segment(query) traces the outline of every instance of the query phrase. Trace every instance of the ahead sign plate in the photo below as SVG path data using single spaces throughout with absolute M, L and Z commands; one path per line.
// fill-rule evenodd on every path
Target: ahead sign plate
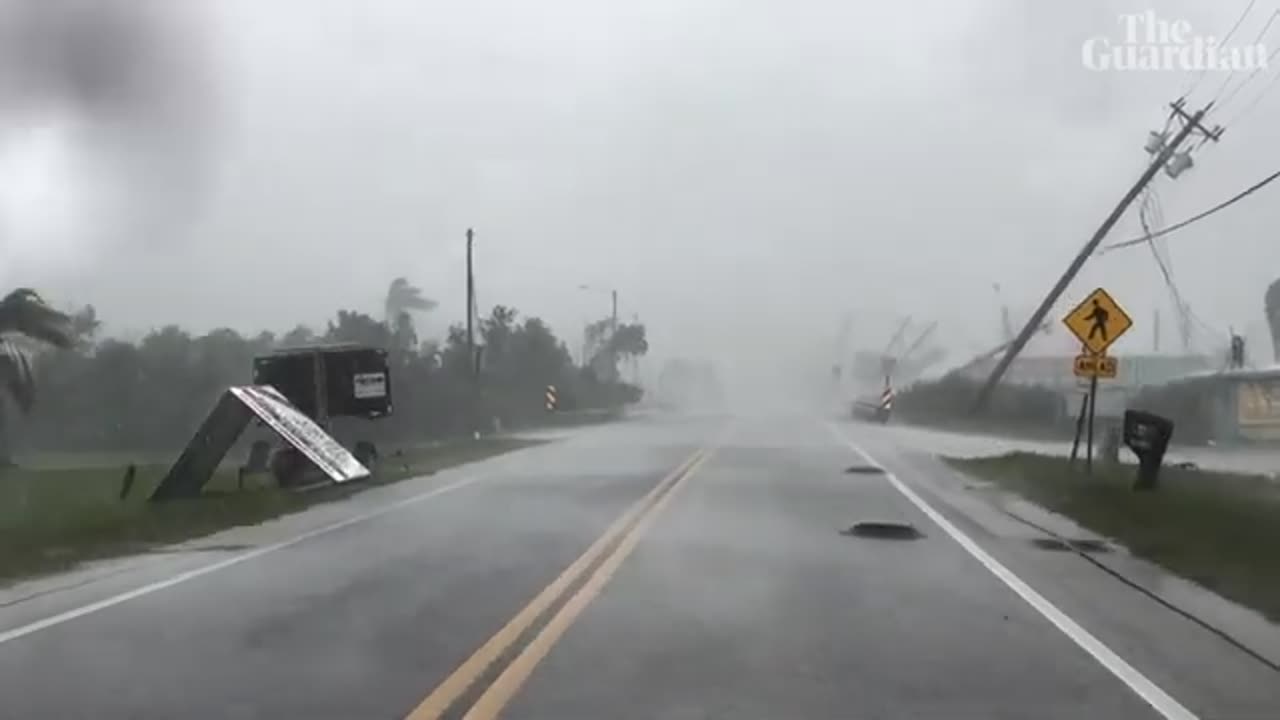
M 1075 357 L 1074 362 L 1074 373 L 1077 377 L 1086 378 L 1094 377 L 1110 379 L 1117 377 L 1118 365 L 1117 358 L 1110 356 L 1104 356 L 1088 354 L 1083 354 Z

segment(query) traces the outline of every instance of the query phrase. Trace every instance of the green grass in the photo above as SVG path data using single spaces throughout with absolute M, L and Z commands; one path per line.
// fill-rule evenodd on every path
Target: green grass
M 1264 477 L 1167 468 L 1162 469 L 1160 489 L 1152 492 L 1134 492 L 1132 486 L 1136 467 L 1095 465 L 1093 477 L 1071 468 L 1066 459 L 1017 452 L 1001 457 L 974 459 L 947 459 L 952 466 L 998 485 L 1052 511 L 1069 516 L 1088 529 L 1125 545 L 1135 554 L 1241 604 L 1255 608 L 1271 619 L 1280 622 L 1280 485 Z
M 218 469 L 200 498 L 152 504 L 145 501 L 169 467 L 163 464 L 138 465 L 135 482 L 127 500 L 118 498 L 127 460 L 108 466 L 91 466 L 82 458 L 57 457 L 46 462 L 12 468 L 0 472 L 0 581 L 65 569 L 87 560 L 143 551 L 162 545 L 204 536 L 229 527 L 255 524 L 320 503 L 346 498 L 365 489 L 406 479 L 536 444 L 508 437 L 449 442 L 385 452 L 373 479 L 339 486 L 328 486 L 302 493 L 278 489 L 265 473 L 248 476 L 243 491 L 238 490 L 236 472 L 229 466 Z
M 1024 439 L 1035 441 L 1054 441 L 1065 440 L 1070 441 L 1073 435 L 1073 428 L 1064 426 L 1056 426 L 1027 423 L 1000 422 L 989 420 L 976 420 L 965 418 L 932 417 L 904 412 L 897 412 L 892 420 L 905 425 L 954 433 Z

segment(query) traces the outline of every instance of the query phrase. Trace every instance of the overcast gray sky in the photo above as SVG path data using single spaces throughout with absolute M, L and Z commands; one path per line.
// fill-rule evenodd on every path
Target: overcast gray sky
M 1222 36 L 1246 3 L 930 0 L 901 3 L 818 0 L 481 1 L 449 3 L 403 0 L 191 0 L 169 3 L 153 63 L 173 70 L 155 79 L 171 141 L 154 151 L 148 131 L 124 140 L 83 133 L 83 109 L 10 102 L 0 129 L 0 221 L 4 283 L 36 286 L 57 303 L 94 303 L 113 331 L 131 333 L 175 321 L 195 328 L 286 329 L 298 321 L 319 324 L 341 306 L 375 310 L 390 278 L 405 274 L 441 302 L 428 330 L 463 317 L 463 230 L 476 227 L 480 304 L 505 303 L 544 317 L 573 344 L 583 323 L 607 311 L 608 297 L 577 290 L 582 283 L 619 289 L 623 317 L 641 314 L 657 355 L 704 354 L 735 362 L 766 356 L 786 364 L 827 350 L 843 313 L 852 312 L 857 343 L 876 348 L 901 316 L 940 321 L 939 336 L 957 356 L 999 341 L 997 282 L 1021 321 L 1142 168 L 1142 142 L 1194 76 L 1185 72 L 1095 72 L 1082 67 L 1081 45 L 1090 36 L 1122 37 L 1118 14 L 1153 9 L 1162 19 L 1187 19 L 1196 33 Z M 1262 290 L 1280 272 L 1279 205 L 1265 193 L 1169 239 L 1176 279 L 1197 314 L 1213 327 L 1245 329 L 1262 343 Z M 1215 145 L 1198 151 L 1194 171 L 1156 183 L 1169 222 L 1204 209 L 1270 173 L 1280 161 L 1280 92 L 1272 92 Z M 1148 249 L 1138 248 L 1092 260 L 1054 316 L 1099 284 L 1109 287 L 1139 322 L 1118 352 L 1149 350 L 1152 310 L 1163 309 L 1168 348 L 1174 335 L 1170 302 Z M 1279 66 L 1260 73 L 1213 120 L 1226 123 L 1266 88 Z M 1261 0 L 1234 40 L 1251 40 L 1280 2 Z M 104 146 L 122 156 L 158 153 L 169 165 L 83 159 Z M 1212 98 L 1226 74 L 1210 72 L 1190 97 L 1195 104 Z M 1131 238 L 1140 228 L 1131 212 L 1114 237 Z M 1266 41 L 1280 49 L 1280 22 Z M 1064 337 L 1047 345 L 1071 350 Z

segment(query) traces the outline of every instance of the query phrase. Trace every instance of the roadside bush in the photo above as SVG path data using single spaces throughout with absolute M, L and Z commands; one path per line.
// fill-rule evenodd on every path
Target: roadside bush
M 1070 427 L 1070 414 L 1060 393 L 1043 387 L 1011 385 L 999 385 L 993 392 L 984 411 L 975 417 L 971 412 L 981 386 L 981 382 L 953 374 L 936 381 L 917 383 L 898 393 L 894 405 L 894 416 L 911 423 L 965 426 L 1038 432 L 1057 432 Z

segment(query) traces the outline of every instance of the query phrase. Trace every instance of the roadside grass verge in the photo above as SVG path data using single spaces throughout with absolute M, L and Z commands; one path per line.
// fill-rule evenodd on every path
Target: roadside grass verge
M 1158 491 L 1133 492 L 1134 466 L 1095 465 L 1093 477 L 1071 468 L 1067 459 L 1027 453 L 1013 453 L 1005 456 L 973 459 L 945 459 L 951 466 L 997 485 L 1047 509 L 1069 517 L 1090 530 L 1120 543 L 1137 555 L 1232 600 L 1254 608 L 1275 622 L 1280 619 L 1280 485 L 1264 477 L 1164 467 Z
M 387 451 L 379 461 L 373 479 L 301 492 L 279 489 L 266 473 L 247 476 L 243 491 L 238 488 L 237 471 L 228 464 L 218 470 L 200 498 L 152 504 L 145 501 L 167 471 L 168 464 L 137 465 L 134 485 L 126 500 L 119 499 L 125 464 L 95 467 L 73 457 L 0 471 L 0 584 L 17 578 L 62 570 L 88 560 L 152 550 L 159 546 L 202 537 L 227 528 L 256 524 L 321 503 L 343 499 L 366 489 L 395 482 L 538 444 L 534 441 L 511 438 L 488 438 L 479 440 L 461 440 Z
M 964 435 L 985 436 L 1007 439 L 1016 439 L 1041 442 L 1071 441 L 1074 431 L 1073 427 L 978 420 L 922 417 L 901 413 L 892 419 L 890 423 L 927 430 L 933 430 Z

